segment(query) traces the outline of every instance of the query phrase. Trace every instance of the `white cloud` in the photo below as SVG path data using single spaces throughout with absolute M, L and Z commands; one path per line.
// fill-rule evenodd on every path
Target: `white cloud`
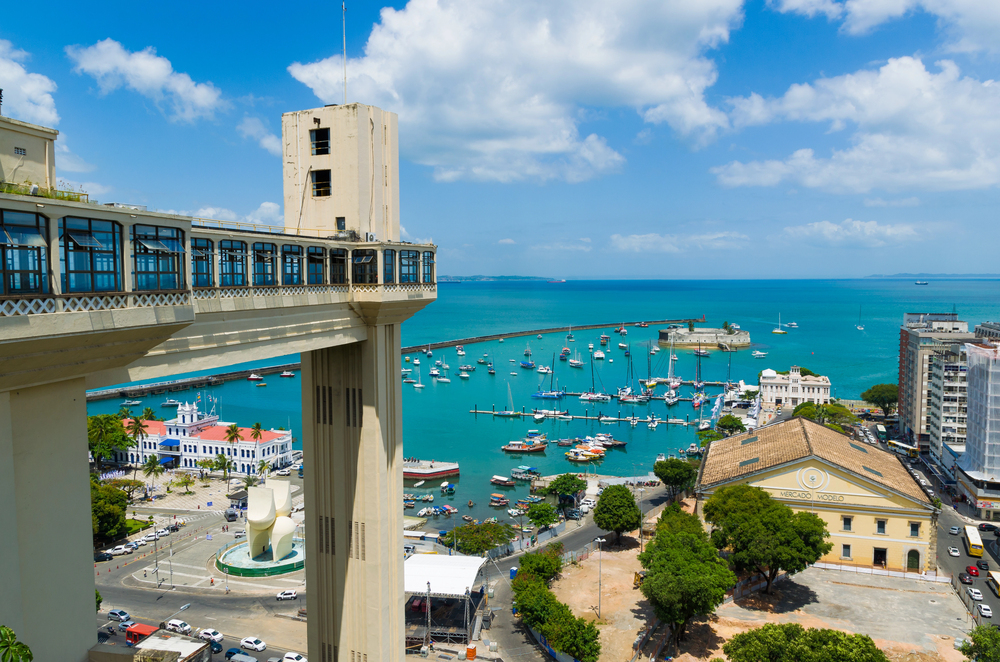
M 434 244 L 433 239 L 429 237 L 427 238 L 418 238 L 413 236 L 409 234 L 404 226 L 400 225 L 400 237 L 405 241 L 417 244 Z
M 15 48 L 11 42 L 0 38 L 0 83 L 4 92 L 2 111 L 4 115 L 24 121 L 53 127 L 60 121 L 52 94 L 57 88 L 56 83 L 44 75 L 28 72 L 23 64 L 30 57 L 26 51 Z
M 271 202 L 262 202 L 258 209 L 247 215 L 247 220 L 251 222 L 273 225 L 284 225 L 284 217 L 281 205 Z
M 88 47 L 66 46 L 66 53 L 75 64 L 74 71 L 87 74 L 96 80 L 103 95 L 124 87 L 133 90 L 159 104 L 168 102 L 172 110 L 172 119 L 191 122 L 201 118 L 212 118 L 217 110 L 225 108 L 228 104 L 222 98 L 222 92 L 210 82 L 196 84 L 188 74 L 175 72 L 169 59 L 156 55 L 156 48 L 150 47 L 138 52 L 129 52 L 119 43 L 109 38 Z
M 552 252 L 554 251 L 567 252 L 589 252 L 593 249 L 591 246 L 584 244 L 575 244 L 560 242 L 554 242 L 556 243 L 534 245 L 529 248 L 532 250 Z
M 773 8 L 780 12 L 785 13 L 793 12 L 802 14 L 811 17 L 822 14 L 831 19 L 839 18 L 844 13 L 844 6 L 834 0 L 768 0 L 768 6 Z
M 55 144 L 56 160 L 57 169 L 72 172 L 77 172 L 81 173 L 92 172 L 97 167 L 87 162 L 81 157 L 73 152 L 69 149 L 67 135 L 61 132 Z
M 729 123 L 724 113 L 708 105 L 703 94 L 717 79 L 716 65 L 703 54 L 728 40 L 730 30 L 742 20 L 742 0 L 704 0 L 695 3 L 654 0 L 555 0 L 543 3 L 514 3 L 501 1 L 411 0 L 403 10 L 384 8 L 366 44 L 364 56 L 348 61 L 348 96 L 399 113 L 405 156 L 433 168 L 438 180 L 585 180 L 619 168 L 625 159 L 598 134 L 582 132 L 580 125 L 591 109 L 634 108 L 648 123 L 666 123 L 693 143 L 708 141 Z M 290 64 L 288 71 L 326 103 L 341 103 L 343 98 L 342 57 L 336 55 L 318 62 Z
M 236 128 L 241 134 L 245 138 L 256 140 L 260 146 L 275 156 L 280 156 L 282 152 L 282 146 L 280 138 L 276 135 L 270 132 L 259 118 L 247 116 Z
M 262 202 L 257 209 L 245 215 L 240 214 L 230 209 L 216 206 L 203 206 L 194 211 L 186 210 L 161 210 L 163 213 L 167 213 L 213 220 L 230 221 L 271 225 L 283 225 L 284 221 L 282 209 L 279 204 L 271 202 Z
M 497 243 L 503 245 L 513 245 L 516 243 L 513 239 L 507 238 L 498 241 Z
M 696 248 L 706 250 L 739 248 L 749 241 L 749 237 L 741 233 L 730 231 L 723 231 L 694 235 L 662 235 L 654 233 L 625 235 L 615 234 L 611 236 L 611 247 L 615 250 L 625 252 L 679 253 L 689 248 Z
M 113 187 L 94 182 L 79 182 L 62 178 L 57 178 L 57 186 L 60 190 L 77 191 L 86 193 L 91 197 L 103 196 L 115 190 Z
M 743 127 L 782 121 L 829 122 L 831 132 L 854 126 L 847 148 L 833 150 L 829 157 L 817 156 L 813 149 L 799 149 L 785 159 L 744 163 L 737 161 L 712 169 L 724 186 L 772 186 L 785 181 L 825 190 L 865 192 L 878 188 L 890 190 L 913 189 L 954 190 L 986 188 L 1000 183 L 1000 84 L 961 76 L 956 63 L 946 60 L 937 63 L 938 73 L 927 70 L 921 60 L 912 56 L 892 59 L 876 71 L 868 70 L 791 86 L 782 97 L 766 99 L 758 95 L 730 100 L 734 126 Z
M 884 200 L 881 198 L 865 199 L 863 204 L 867 207 L 915 207 L 920 205 L 920 199 L 916 197 L 909 197 L 909 198 L 890 200 Z
M 838 224 L 827 221 L 821 221 L 799 226 L 784 227 L 784 234 L 789 237 L 823 245 L 834 246 L 849 245 L 853 248 L 872 248 L 918 240 L 920 237 L 915 227 L 907 224 L 880 224 L 875 221 L 860 221 L 847 219 Z

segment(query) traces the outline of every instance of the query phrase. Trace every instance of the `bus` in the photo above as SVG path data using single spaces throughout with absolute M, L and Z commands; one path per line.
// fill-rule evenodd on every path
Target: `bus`
M 980 558 L 983 556 L 983 544 L 979 533 L 975 526 L 965 526 L 965 537 L 968 556 Z
M 157 627 L 137 623 L 129 627 L 126 631 L 126 646 L 130 647 L 134 646 L 141 641 L 158 630 Z
M 887 440 L 886 443 L 889 449 L 890 450 L 901 455 L 907 456 L 911 458 L 917 458 L 919 454 L 919 449 L 915 446 L 911 446 L 896 440 Z
M 997 596 L 1000 596 L 1000 572 L 994 571 L 989 571 L 987 574 L 987 584 L 993 591 Z
M 879 440 L 883 442 L 887 440 L 887 432 L 885 426 L 881 424 L 877 424 L 875 427 L 876 435 Z

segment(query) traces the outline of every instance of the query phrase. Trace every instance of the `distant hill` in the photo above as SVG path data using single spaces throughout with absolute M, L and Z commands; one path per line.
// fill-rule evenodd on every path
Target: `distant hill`
M 549 277 L 539 277 L 511 275 L 488 276 L 482 275 L 473 275 L 469 276 L 438 276 L 438 282 L 477 282 L 500 281 L 548 281 L 553 279 Z
M 934 279 L 1000 279 L 1000 274 L 957 274 L 913 273 L 898 273 L 889 275 L 883 274 L 879 274 L 866 276 L 865 278 L 892 279 L 921 279 L 925 280 Z

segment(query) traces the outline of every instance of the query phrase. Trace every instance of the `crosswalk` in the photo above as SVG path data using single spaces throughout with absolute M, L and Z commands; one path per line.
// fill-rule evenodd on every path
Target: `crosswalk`
M 214 586 L 220 587 L 226 585 L 226 578 L 208 574 L 204 574 L 205 567 L 174 562 L 172 575 L 176 584 L 191 587 L 205 587 L 212 586 L 211 579 L 216 579 Z M 303 583 L 299 580 L 274 578 L 270 581 L 281 582 L 281 585 L 253 582 L 232 578 L 228 578 L 228 585 L 232 587 L 244 587 L 252 589 L 268 589 L 277 591 L 284 590 L 292 586 L 298 586 Z M 157 581 L 155 573 L 157 565 L 150 564 L 133 573 L 132 577 L 137 581 L 155 585 Z M 162 562 L 159 566 L 159 577 L 161 581 L 165 578 L 169 579 L 171 575 L 169 564 Z M 190 570 L 201 570 L 199 574 L 179 571 L 178 568 Z M 186 581 L 177 581 L 181 577 Z

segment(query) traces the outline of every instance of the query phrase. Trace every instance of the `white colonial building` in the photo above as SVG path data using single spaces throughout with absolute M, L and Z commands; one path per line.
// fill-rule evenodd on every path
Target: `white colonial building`
M 234 443 L 227 442 L 227 430 L 233 423 L 219 421 L 218 416 L 200 412 L 196 403 L 184 403 L 178 407 L 176 418 L 166 421 L 147 421 L 147 436 L 126 453 L 117 454 L 117 461 L 133 464 L 142 464 L 151 456 L 156 456 L 165 468 L 180 469 L 198 469 L 198 460 L 213 459 L 222 454 L 232 459 L 235 464 L 234 473 L 256 474 L 259 460 L 266 459 L 272 470 L 292 464 L 292 432 L 279 430 L 262 430 L 260 440 L 253 439 L 253 428 L 239 427 L 241 440 Z
M 802 375 L 798 366 L 792 366 L 787 374 L 779 373 L 772 369 L 766 369 L 761 373 L 759 382 L 762 407 L 773 407 L 787 405 L 796 406 L 805 402 L 812 402 L 816 404 L 830 404 L 831 383 L 828 377 L 816 375 Z

